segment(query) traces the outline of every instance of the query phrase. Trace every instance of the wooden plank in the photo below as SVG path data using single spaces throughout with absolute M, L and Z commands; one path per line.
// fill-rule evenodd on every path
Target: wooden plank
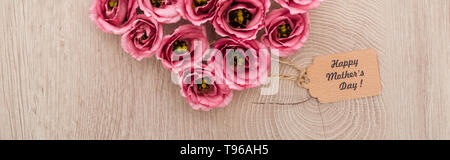
M 300 66 L 307 67 L 315 56 L 374 47 L 378 51 L 383 88 L 382 96 L 324 105 L 319 105 L 315 99 L 308 100 L 307 91 L 297 87 L 290 82 L 282 81 L 279 94 L 272 96 L 260 96 L 260 89 L 255 89 L 235 93 L 234 101 L 229 107 L 209 112 L 192 111 L 179 94 L 179 87 L 170 82 L 170 74 L 153 58 L 137 62 L 121 50 L 119 37 L 105 34 L 97 30 L 88 17 L 91 0 L 64 1 L 58 0 L 3 0 L 0 10 L 0 34 L 0 139 L 450 139 L 450 84 L 448 80 L 450 76 L 450 1 L 416 0 L 339 0 L 327 1 L 318 9 L 312 11 L 312 35 L 300 54 L 288 58 Z M 296 73 L 287 67 L 281 67 L 281 73 Z

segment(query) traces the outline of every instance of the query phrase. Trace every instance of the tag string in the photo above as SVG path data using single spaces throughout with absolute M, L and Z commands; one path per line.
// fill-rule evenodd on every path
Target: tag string
M 296 85 L 302 88 L 307 88 L 304 86 L 310 83 L 310 80 L 307 73 L 307 68 L 302 68 L 298 66 L 292 62 L 288 60 L 284 60 L 278 59 L 280 60 L 275 60 L 282 64 L 286 65 L 297 70 L 298 74 L 299 75 L 279 75 L 279 78 L 285 80 L 289 80 L 295 82 Z
M 292 62 L 287 60 L 275 59 L 274 60 L 280 62 L 278 63 L 283 64 L 295 69 L 298 73 L 298 75 L 279 75 L 279 78 L 285 80 L 287 80 L 295 82 L 296 85 L 301 88 L 307 88 L 304 86 L 310 83 L 310 79 L 308 78 L 307 69 L 308 68 L 302 68 L 296 65 Z M 284 105 L 300 105 L 310 101 L 310 100 L 314 98 L 308 95 L 306 98 L 298 102 L 291 103 L 275 102 L 263 103 L 259 102 L 255 102 L 252 104 L 258 104 L 263 105 L 267 104 Z

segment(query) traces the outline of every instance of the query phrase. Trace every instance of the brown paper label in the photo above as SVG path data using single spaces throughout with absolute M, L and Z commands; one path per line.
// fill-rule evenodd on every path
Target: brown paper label
M 312 97 L 317 97 L 320 103 L 329 103 L 365 97 L 376 96 L 380 94 L 382 89 L 380 79 L 378 60 L 375 50 L 371 49 L 366 50 L 323 56 L 315 58 L 313 63 L 307 70 L 308 76 L 310 79 L 310 83 L 305 85 L 305 88 L 308 88 Z

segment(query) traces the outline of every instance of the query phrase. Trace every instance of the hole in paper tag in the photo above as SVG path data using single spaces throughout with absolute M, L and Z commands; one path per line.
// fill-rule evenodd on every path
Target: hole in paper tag
M 380 95 L 382 89 L 380 79 L 378 60 L 375 50 L 371 49 L 351 52 L 318 57 L 315 58 L 313 63 L 307 70 L 308 76 L 311 82 L 303 86 L 308 89 L 312 97 L 318 98 L 320 103 L 329 103 L 360 98 Z

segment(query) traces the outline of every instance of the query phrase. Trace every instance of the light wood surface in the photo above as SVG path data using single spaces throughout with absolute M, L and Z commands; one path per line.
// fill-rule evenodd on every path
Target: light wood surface
M 318 9 L 312 11 L 312 35 L 300 54 L 288 58 L 300 66 L 309 66 L 315 56 L 362 49 L 373 48 L 378 52 L 383 91 L 381 96 L 322 105 L 313 99 L 301 104 L 308 96 L 307 91 L 289 82 L 282 81 L 280 93 L 275 96 L 260 96 L 259 89 L 237 92 L 233 102 L 229 107 L 209 112 L 193 111 L 179 94 L 179 87 L 169 82 L 170 74 L 153 58 L 138 62 L 123 52 L 119 44 L 119 37 L 102 33 L 96 29 L 87 16 L 92 0 L 0 0 L 0 106 L 0 139 L 450 139 L 450 0 L 328 0 Z M 281 67 L 282 73 L 296 73 L 287 67 Z

